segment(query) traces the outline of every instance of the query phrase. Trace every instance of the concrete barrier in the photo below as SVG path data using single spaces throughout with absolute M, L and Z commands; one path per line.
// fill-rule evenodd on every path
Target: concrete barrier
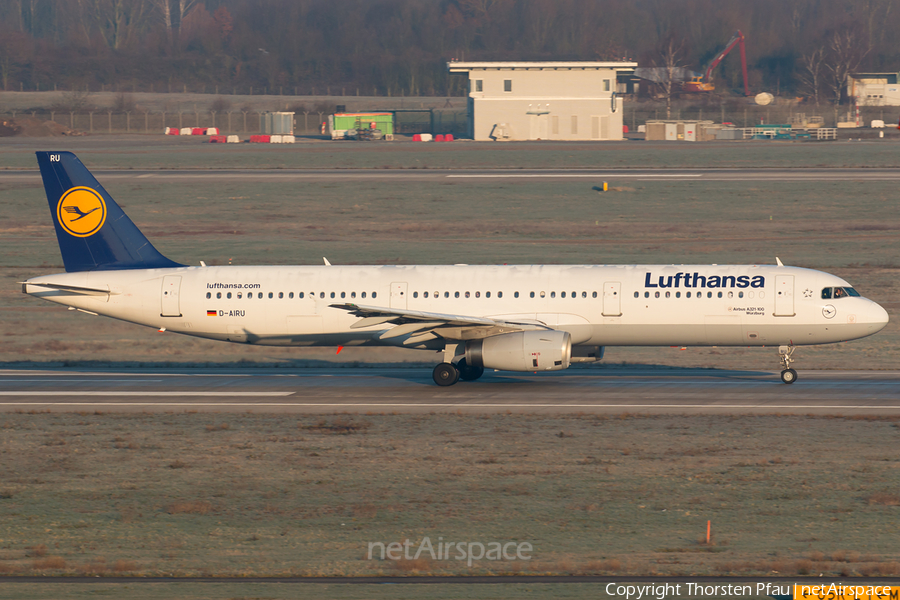
M 208 135 L 212 136 L 216 135 L 220 135 L 219 129 L 217 128 L 207 128 L 205 134 Z
M 433 137 L 432 134 L 426 133 L 422 133 L 424 134 L 420 134 L 420 139 L 419 141 L 425 142 L 429 142 L 433 141 Z
M 226 143 L 240 143 L 240 139 L 238 135 L 228 135 L 226 139 Z
M 182 135 L 192 135 L 192 128 L 186 127 L 188 128 L 181 128 L 179 131 L 181 136 Z
M 293 135 L 283 135 L 282 138 L 282 143 L 289 144 L 291 144 L 295 143 L 295 136 Z

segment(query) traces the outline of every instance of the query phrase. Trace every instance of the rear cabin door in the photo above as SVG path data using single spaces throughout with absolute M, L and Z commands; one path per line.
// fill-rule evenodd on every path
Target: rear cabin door
M 408 284 L 405 282 L 393 282 L 391 285 L 391 289 L 390 308 L 407 309 L 407 292 Z
M 777 275 L 775 281 L 775 316 L 795 316 L 794 301 L 794 276 L 790 275 Z
M 603 316 L 621 316 L 621 282 L 605 282 L 603 290 L 603 308 L 602 312 Z
M 179 296 L 182 277 L 174 275 L 168 275 L 163 278 L 161 297 L 161 316 L 166 317 L 181 317 Z

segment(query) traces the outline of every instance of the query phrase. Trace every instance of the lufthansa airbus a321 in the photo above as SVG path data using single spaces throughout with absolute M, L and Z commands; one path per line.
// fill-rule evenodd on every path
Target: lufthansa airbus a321
M 83 311 L 172 332 L 235 343 L 280 346 L 388 346 L 441 352 L 442 360 L 433 371 L 434 382 L 442 386 L 478 379 L 486 369 L 530 372 L 562 370 L 574 363 L 600 361 L 605 346 L 778 346 L 782 381 L 792 384 L 798 377 L 790 362 L 796 346 L 834 343 L 861 338 L 879 332 L 888 322 L 888 313 L 840 278 L 821 271 L 778 265 L 656 265 L 250 266 L 187 266 L 173 262 L 157 251 L 74 154 L 67 152 L 37 152 L 37 156 L 66 272 L 32 278 L 22 284 L 24 293 Z

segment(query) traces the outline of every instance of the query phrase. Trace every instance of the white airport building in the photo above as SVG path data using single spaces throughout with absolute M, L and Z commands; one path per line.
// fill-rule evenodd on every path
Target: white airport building
M 856 73 L 847 77 L 847 94 L 852 98 L 856 98 L 859 106 L 900 106 L 900 84 L 898 84 L 898 73 Z
M 629 74 L 638 66 L 635 62 L 457 62 L 448 63 L 449 73 L 468 73 L 468 134 L 475 140 L 623 140 L 623 99 L 617 95 L 617 78 L 619 74 Z

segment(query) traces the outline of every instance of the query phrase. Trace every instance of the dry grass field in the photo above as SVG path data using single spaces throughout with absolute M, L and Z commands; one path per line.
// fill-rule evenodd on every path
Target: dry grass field
M 551 573 L 688 574 L 896 576 L 900 571 L 895 526 L 900 503 L 896 420 L 784 416 L 686 417 L 348 415 L 296 418 L 260 414 L 0 414 L 0 572 L 11 574 L 276 574 Z M 335 264 L 490 263 L 773 263 L 777 254 L 785 263 L 836 272 L 896 315 L 900 214 L 892 182 L 614 182 L 612 191 L 598 195 L 591 180 L 559 182 L 317 182 L 239 181 L 163 183 L 112 181 L 105 186 L 162 252 L 188 264 L 318 264 L 325 255 Z M 293 367 L 330 362 L 430 362 L 431 354 L 347 348 L 338 358 L 328 350 L 252 348 L 181 337 L 65 310 L 21 294 L 16 281 L 63 269 L 42 190 L 37 183 L 0 183 L 0 364 L 259 364 Z M 74 149 L 91 167 L 156 168 L 347 166 L 401 168 L 452 166 L 593 166 L 894 165 L 896 146 L 875 144 L 703 146 L 675 150 L 652 145 L 369 146 L 310 143 L 291 148 L 208 148 L 185 142 L 98 137 L 55 141 L 55 147 Z M 602 585 L 350 588 L 169 584 L 73 587 L 3 583 L 0 598 L 133 597 L 525 598 L 592 598 L 603 596 Z M 534 561 L 478 562 L 470 569 L 453 561 L 368 561 L 365 544 L 424 538 L 531 541 Z M 880 334 L 857 342 L 798 350 L 798 368 L 896 369 L 900 330 L 896 319 Z M 610 349 L 609 362 L 775 370 L 773 349 Z M 0 145 L 0 168 L 33 168 L 35 143 L 18 140 Z M 703 540 L 707 519 L 713 521 L 713 543 Z
M 900 463 L 896 454 L 900 418 L 841 418 L 790 416 L 685 417 L 488 415 L 346 415 L 297 417 L 243 414 L 8 414 L 0 415 L 0 572 L 9 574 L 252 575 L 528 574 L 697 575 L 732 574 L 759 575 L 897 576 L 900 558 L 894 526 L 900 505 Z M 410 540 L 416 547 L 426 535 L 433 540 L 530 542 L 534 547 L 532 560 L 474 561 L 419 559 L 395 561 L 367 558 L 368 543 Z M 707 520 L 712 521 L 712 542 L 705 541 Z

